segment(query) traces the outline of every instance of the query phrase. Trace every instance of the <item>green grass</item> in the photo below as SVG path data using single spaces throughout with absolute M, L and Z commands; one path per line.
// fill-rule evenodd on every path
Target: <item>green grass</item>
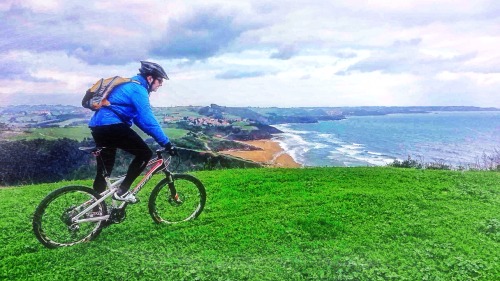
M 76 140 L 81 141 L 86 138 L 92 139 L 91 132 L 89 128 L 85 126 L 79 127 L 67 127 L 61 128 L 57 127 L 51 128 L 42 128 L 30 129 L 28 133 L 23 133 L 11 138 L 14 140 L 25 140 L 38 139 L 40 138 L 49 140 L 54 139 L 67 138 Z M 184 136 L 189 132 L 183 129 L 171 128 L 163 128 L 163 131 L 172 139 L 182 138 Z M 142 137 L 146 138 L 150 137 L 139 129 L 137 127 L 133 127 L 135 131 L 139 133 Z
M 185 136 L 186 136 L 189 131 L 184 129 L 172 128 L 163 128 L 164 132 L 168 135 L 169 138 L 173 140 L 181 138 Z
M 198 172 L 194 174 L 207 186 L 207 208 L 196 221 L 172 226 L 154 224 L 147 211 L 147 198 L 152 186 L 147 186 L 139 195 L 143 202 L 128 208 L 127 218 L 123 223 L 106 228 L 94 241 L 70 247 L 50 250 L 38 243 L 31 230 L 31 217 L 38 202 L 49 192 L 63 185 L 76 184 L 91 185 L 90 181 L 60 183 L 0 189 L 0 279 L 11 280 L 325 280 L 500 280 L 500 172 L 468 172 L 402 169 L 378 167 L 370 168 L 249 169 Z
M 80 127 L 63 127 L 43 128 L 29 129 L 29 133 L 24 133 L 13 137 L 13 140 L 24 140 L 39 139 L 39 138 L 52 140 L 51 139 L 67 138 L 74 139 L 80 141 L 86 138 L 92 138 L 89 127 L 82 126 Z
M 168 137 L 173 140 L 186 136 L 189 131 L 184 129 L 172 128 L 163 128 L 163 130 Z M 146 134 L 139 129 L 135 127 L 134 126 L 135 131 L 144 139 L 148 138 L 152 138 Z

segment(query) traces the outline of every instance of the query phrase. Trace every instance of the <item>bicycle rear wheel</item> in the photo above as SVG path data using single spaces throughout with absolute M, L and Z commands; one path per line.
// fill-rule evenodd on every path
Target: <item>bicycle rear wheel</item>
M 191 175 L 185 174 L 173 174 L 173 183 L 178 196 L 178 201 L 172 199 L 171 192 L 169 188 L 167 179 L 160 181 L 153 190 L 149 199 L 149 212 L 153 220 L 157 223 L 165 223 L 170 224 L 177 223 L 194 219 L 199 216 L 205 206 L 206 198 L 206 192 L 204 186 L 198 179 Z
M 97 218 L 107 215 L 107 209 L 104 201 L 101 202 L 88 212 L 78 219 L 87 219 L 96 218 L 95 220 L 78 223 L 71 220 L 93 203 L 100 198 L 100 195 L 92 189 L 82 186 L 66 186 L 52 192 L 43 199 L 35 211 L 33 219 L 33 231 L 38 240 L 45 246 L 49 248 L 64 247 L 91 240 L 99 234 L 104 223 L 104 219 L 98 220 Z

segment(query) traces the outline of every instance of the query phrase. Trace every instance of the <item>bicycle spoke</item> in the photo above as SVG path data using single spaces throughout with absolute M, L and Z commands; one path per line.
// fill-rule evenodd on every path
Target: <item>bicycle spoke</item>
M 69 186 L 55 191 L 47 196 L 36 210 L 33 223 L 34 230 L 37 237 L 45 246 L 50 247 L 69 246 L 78 243 L 90 240 L 98 234 L 103 221 L 92 221 L 76 222 L 77 219 L 81 220 L 93 217 L 100 217 L 107 213 L 104 201 L 89 211 L 78 218 L 75 217 L 97 200 L 97 196 L 86 187 Z
M 205 190 L 202 184 L 195 178 L 189 175 L 174 175 L 174 182 L 178 197 L 176 201 L 172 197 L 166 181 L 162 181 L 156 186 L 151 195 L 149 204 L 150 214 L 155 221 L 159 223 L 176 223 L 193 219 L 197 217 L 202 212 L 206 199 Z

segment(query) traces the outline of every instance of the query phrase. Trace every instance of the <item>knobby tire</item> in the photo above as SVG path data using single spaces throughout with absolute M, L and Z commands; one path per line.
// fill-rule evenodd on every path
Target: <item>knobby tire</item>
M 36 237 L 43 245 L 49 248 L 65 247 L 92 240 L 100 233 L 104 224 L 104 220 L 75 224 L 70 221 L 73 216 L 87 208 L 81 205 L 86 202 L 94 202 L 101 197 L 97 192 L 90 188 L 82 186 L 66 186 L 52 192 L 43 199 L 36 209 L 33 218 L 33 230 Z M 97 216 L 103 216 L 107 215 L 107 209 L 104 200 L 98 206 Z M 90 210 L 89 213 L 96 214 L 95 210 Z
M 172 174 L 173 183 L 182 203 L 176 203 L 171 198 L 171 193 L 169 187 L 169 179 L 164 179 L 157 184 L 153 190 L 149 198 L 149 212 L 153 220 L 157 223 L 163 223 L 172 224 L 190 220 L 197 218 L 202 212 L 206 202 L 206 193 L 205 188 L 199 180 L 193 176 L 188 174 Z

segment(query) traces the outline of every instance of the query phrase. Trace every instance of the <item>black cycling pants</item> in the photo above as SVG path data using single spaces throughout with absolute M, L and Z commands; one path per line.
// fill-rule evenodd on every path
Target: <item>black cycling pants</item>
M 129 167 L 125 178 L 121 185 L 122 190 L 128 190 L 134 181 L 141 173 L 145 168 L 153 153 L 141 137 L 132 129 L 126 124 L 123 123 L 119 124 L 107 125 L 105 126 L 91 127 L 91 132 L 97 147 L 105 147 L 101 152 L 102 161 L 97 160 L 97 171 L 93 187 L 99 193 L 106 189 L 106 183 L 103 174 L 104 168 L 107 175 L 111 174 L 115 162 L 116 154 L 116 149 L 121 149 L 135 156 Z

